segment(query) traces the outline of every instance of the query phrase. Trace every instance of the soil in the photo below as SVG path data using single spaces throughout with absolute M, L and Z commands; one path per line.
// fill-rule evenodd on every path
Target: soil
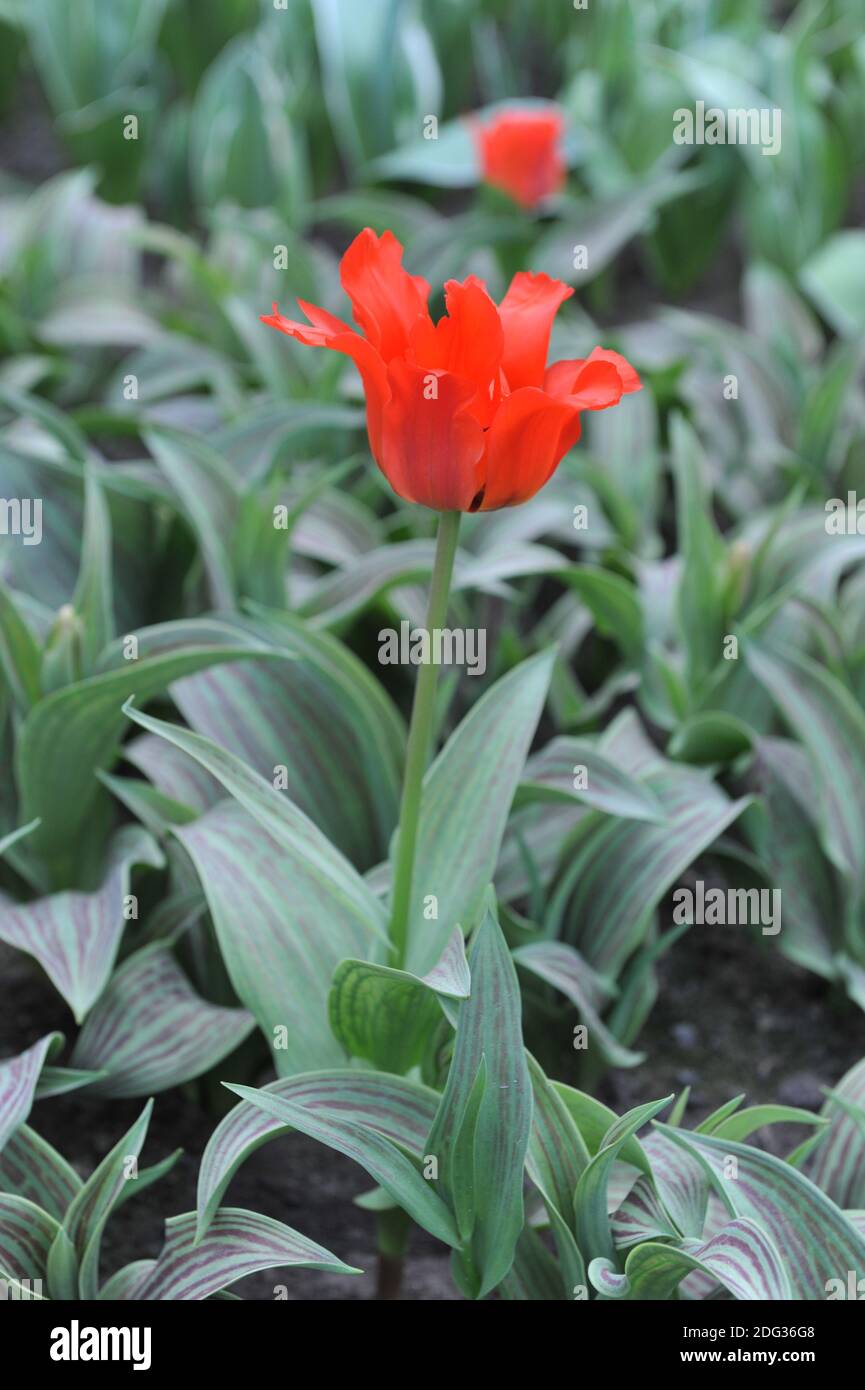
M 865 1015 L 837 1001 L 819 979 L 784 960 L 778 952 L 740 937 L 709 935 L 711 928 L 694 928 L 661 963 L 659 1000 L 638 1042 L 651 1059 L 638 1069 L 606 1074 L 597 1093 L 618 1111 L 691 1086 L 686 1123 L 694 1124 L 732 1096 L 746 1090 L 749 1104 L 769 1100 L 807 1108 L 820 1108 L 823 1087 L 832 1085 L 865 1054 Z M 353 1205 L 353 1198 L 372 1186 L 365 1174 L 347 1160 L 300 1135 L 290 1135 L 262 1146 L 238 1172 L 227 1194 L 227 1203 L 263 1212 L 295 1227 L 365 1273 L 360 1276 L 337 1276 L 302 1270 L 270 1271 L 239 1281 L 233 1290 L 248 1300 L 272 1300 L 275 1286 L 284 1286 L 289 1300 L 363 1300 L 375 1297 L 376 1265 L 374 1216 Z M 185 1151 L 169 1175 L 125 1205 L 108 1226 L 103 1247 L 103 1273 L 106 1277 L 125 1263 L 158 1253 L 165 1216 L 193 1209 L 199 1160 L 216 1120 L 187 1089 L 158 1095 L 144 1160 L 152 1163 L 179 1146 Z M 93 1100 L 84 1091 L 37 1102 L 29 1122 L 62 1152 L 82 1176 L 86 1176 L 141 1112 L 140 1100 Z M 69 1014 L 49 983 L 27 957 L 0 946 L 0 1058 L 18 1052 L 54 1028 L 72 1035 Z M 450 1281 L 448 1253 L 424 1233 L 414 1232 L 402 1295 L 407 1300 L 447 1300 L 459 1297 Z M 784 1153 L 803 1136 L 801 1131 L 772 1129 L 757 1137 L 768 1148 Z M 573 1055 L 562 1055 L 559 1078 L 572 1081 Z

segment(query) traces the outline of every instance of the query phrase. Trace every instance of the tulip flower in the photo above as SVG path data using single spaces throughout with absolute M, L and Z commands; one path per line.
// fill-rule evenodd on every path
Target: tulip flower
M 298 301 L 307 323 L 287 319 L 276 309 L 262 321 L 304 344 L 329 348 L 352 359 L 360 373 L 366 399 L 368 433 L 372 455 L 398 496 L 441 512 L 426 620 L 428 633 L 445 625 L 461 513 L 518 505 L 538 492 L 579 437 L 582 411 L 608 408 L 641 385 L 636 372 L 619 354 L 596 347 L 587 358 L 546 363 L 553 317 L 573 288 L 543 274 L 518 273 L 498 306 L 477 277 L 446 283 L 446 314 L 435 324 L 428 310 L 429 284 L 402 268 L 402 247 L 390 231 L 380 237 L 368 228 L 359 234 L 341 260 L 341 281 L 360 332 L 324 309 Z M 410 725 L 393 871 L 389 932 L 395 966 L 404 965 L 422 790 L 434 726 L 436 667 L 420 666 Z
M 596 347 L 587 358 L 546 364 L 553 317 L 574 289 L 543 274 L 517 273 L 499 306 L 494 303 L 482 281 L 474 276 L 445 284 L 446 315 L 434 324 L 428 310 L 429 284 L 402 268 L 402 247 L 392 233 L 363 230 L 348 249 L 341 262 L 341 283 L 351 302 L 358 331 L 326 311 L 298 300 L 309 323 L 292 321 L 275 310 L 262 321 L 307 345 L 323 346 L 352 358 L 364 385 L 371 453 L 395 492 L 404 499 L 441 511 L 493 510 L 526 502 L 545 484 L 579 437 L 582 411 L 608 408 L 641 385 L 637 373 L 619 354 Z
M 474 118 L 471 123 L 484 182 L 506 192 L 523 208 L 533 208 L 563 187 L 566 175 L 566 168 L 560 147 L 564 126 L 563 116 L 556 110 L 526 110 L 516 108 L 503 110 L 489 119 L 485 124 Z

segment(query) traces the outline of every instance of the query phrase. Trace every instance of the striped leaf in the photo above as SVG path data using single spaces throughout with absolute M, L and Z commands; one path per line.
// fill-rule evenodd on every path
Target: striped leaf
M 523 1172 L 531 1128 L 532 1090 L 522 1042 L 520 993 L 514 967 L 499 925 L 488 911 L 473 940 L 470 956 L 472 995 L 459 1006 L 454 1053 L 441 1103 L 429 1135 L 428 1152 L 439 1157 L 441 1179 L 457 1210 L 471 1202 L 474 1210 L 474 1229 L 463 1257 L 473 1295 L 482 1298 L 502 1280 L 510 1268 L 523 1223 Z M 460 1161 L 459 1136 L 474 1101 L 478 1100 L 472 1146 L 472 1161 L 468 1168 Z M 485 1067 L 485 1085 L 480 1099 L 473 1092 L 480 1067 Z
M 836 873 L 821 850 L 815 816 L 816 807 L 809 759 L 803 748 L 791 739 L 758 738 L 751 770 L 751 783 L 765 809 L 765 817 L 751 821 L 751 839 L 766 868 L 769 881 L 780 889 L 784 906 L 783 929 L 778 938 L 778 947 L 792 960 L 832 981 L 838 974 L 830 925 L 844 921 Z
M 218 782 L 199 765 L 179 750 L 158 736 L 145 734 L 126 743 L 123 749 L 123 757 L 142 772 L 161 793 L 175 802 L 197 812 L 208 810 L 222 798 L 222 790 Z
M 54 692 L 35 706 L 21 727 L 16 750 L 16 773 L 22 801 L 22 818 L 27 821 L 40 817 L 42 822 L 27 846 L 49 864 L 52 885 L 61 887 L 80 882 L 82 849 L 87 848 L 89 827 L 108 794 L 95 777 L 96 771 L 109 769 L 116 755 L 125 724 L 121 707 L 131 696 L 142 704 L 183 676 L 223 662 L 236 661 L 249 654 L 249 645 L 221 640 L 210 645 L 177 647 L 157 655 L 126 662 L 122 669 L 108 670 Z M 56 794 L 62 784 L 63 796 Z
M 281 1123 L 306 1134 L 356 1162 L 421 1226 L 448 1245 L 458 1245 L 458 1237 L 452 1216 L 448 1208 L 416 1166 L 397 1145 L 375 1130 L 345 1119 L 341 1112 L 307 1108 L 268 1091 L 233 1085 L 227 1088 L 258 1107 Z
M 441 954 L 456 924 L 467 930 L 480 912 L 484 893 L 492 880 L 510 807 L 545 700 L 555 652 L 547 651 L 526 661 L 503 677 L 477 702 L 446 743 L 425 777 L 414 873 L 407 962 L 409 970 L 423 976 Z M 432 895 L 437 899 L 438 920 L 425 920 L 424 899 Z
M 44 1037 L 18 1056 L 0 1061 L 0 1150 L 29 1115 L 34 1099 L 37 1083 L 47 1057 L 57 1052 L 63 1041 L 61 1033 L 52 1033 Z
M 383 907 L 353 867 L 306 816 L 283 795 L 235 756 L 202 737 L 179 727 L 147 716 L 127 704 L 125 711 L 130 719 L 149 732 L 158 734 L 193 758 L 210 773 L 268 833 L 279 845 L 280 861 L 292 875 L 292 897 L 310 896 L 321 905 L 326 904 L 327 916 L 344 924 L 344 930 L 367 943 L 376 934 L 386 941 L 386 921 Z M 182 832 L 188 842 L 193 827 L 184 827 Z
M 217 1006 L 200 997 L 192 988 L 168 947 L 159 943 L 137 952 L 122 965 L 95 1006 L 77 1040 L 72 1059 L 75 1065 L 105 1072 L 103 1078 L 90 1084 L 91 1093 L 117 1097 L 152 1095 L 203 1074 L 235 1049 L 252 1030 L 255 1021 L 245 1010 Z
M 293 659 L 285 663 L 253 662 L 210 670 L 176 682 L 171 695 L 190 727 L 230 751 L 272 782 L 277 767 L 286 769 L 279 787 L 362 870 L 383 859 L 397 818 L 405 732 L 401 718 L 378 682 L 352 652 L 331 635 L 313 632 L 294 616 L 255 610 L 264 616 L 244 625 L 250 637 L 273 644 Z
M 439 1102 L 439 1094 L 420 1084 L 392 1075 L 343 1069 L 296 1076 L 271 1083 L 264 1091 L 313 1112 L 334 1113 L 355 1124 L 361 1124 L 399 1143 L 409 1152 L 420 1158 Z M 213 1132 L 204 1153 L 199 1173 L 197 1205 L 200 1234 L 207 1230 L 235 1171 L 265 1141 L 290 1132 L 291 1126 L 245 1100 L 234 1107 Z
M 346 861 L 339 862 L 338 852 L 292 804 L 266 784 L 261 784 L 288 820 L 289 829 L 271 835 L 237 802 L 224 801 L 191 824 L 175 827 L 175 834 L 195 865 L 209 906 L 223 958 L 237 996 L 256 1019 L 271 1048 L 278 1073 L 283 1075 L 344 1062 L 344 1052 L 329 1028 L 327 998 L 333 972 L 342 958 L 371 954 L 376 939 L 361 918 L 361 896 L 371 902 L 370 923 L 382 910 Z M 350 880 L 358 905 L 348 903 L 341 880 Z M 318 863 L 304 850 L 309 843 Z
M 614 1121 L 604 1136 L 597 1151 L 581 1175 L 577 1186 L 575 1198 L 577 1242 L 586 1260 L 604 1259 L 615 1263 L 615 1249 L 608 1210 L 608 1188 L 613 1166 L 625 1147 L 639 1129 L 671 1102 L 672 1096 L 634 1108 Z
M 125 925 L 124 904 L 130 890 L 131 867 L 139 863 L 161 868 L 164 859 L 151 836 L 140 827 L 123 827 L 112 840 L 104 882 L 94 893 L 72 891 L 53 894 L 20 905 L 4 902 L 0 914 L 0 939 L 36 958 L 80 1023 L 99 996 L 109 979 Z
M 821 1113 L 830 1120 L 829 1128 L 816 1151 L 810 1171 L 814 1183 L 841 1208 L 865 1208 L 865 1059 L 849 1070 L 830 1094 Z
M 55 1219 L 32 1202 L 20 1196 L 0 1193 L 0 1278 L 7 1281 L 23 1298 L 34 1280 L 42 1280 L 44 1289 L 47 1283 L 49 1253 L 59 1229 Z
M 515 807 L 536 800 L 564 801 L 575 800 L 613 816 L 660 823 L 665 819 L 664 809 L 652 789 L 631 776 L 587 740 L 560 736 L 527 761 L 523 780 L 515 798 Z
M 668 820 L 662 825 L 606 818 L 601 824 L 586 824 L 565 874 L 564 886 L 576 885 L 568 903 L 569 933 L 592 967 L 615 978 L 641 939 L 656 907 L 690 864 L 730 826 L 749 804 L 749 798 L 731 801 L 705 774 L 671 765 L 649 775 L 647 782 L 663 804 Z
M 680 1236 L 690 1239 L 699 1239 L 704 1231 L 711 1187 L 704 1169 L 692 1154 L 672 1142 L 666 1133 L 656 1128 L 643 1142 L 643 1148 L 650 1162 L 653 1184 L 662 1208 Z
M 440 961 L 425 977 L 418 977 L 407 972 L 359 960 L 343 960 L 335 970 L 328 1003 L 330 1025 L 335 1037 L 351 1055 L 366 1059 L 382 1069 L 404 1074 L 420 1062 L 430 1034 L 441 1017 L 440 996 L 451 999 L 467 998 L 470 991 L 470 976 L 461 930 L 456 928 Z
M 167 1219 L 165 1243 L 159 1256 L 142 1281 L 133 1285 L 127 1296 L 137 1301 L 201 1301 L 240 1279 L 263 1269 L 297 1267 L 346 1274 L 363 1272 L 344 1263 L 324 1248 L 280 1222 L 259 1214 L 235 1208 L 226 1208 L 217 1213 L 206 1236 L 197 1245 L 195 1212 Z
M 851 879 L 859 895 L 865 888 L 865 714 L 845 686 L 831 673 L 800 653 L 792 651 L 769 651 L 750 642 L 745 653 L 750 668 L 761 681 L 808 752 L 815 784 L 822 835 L 827 855 L 838 868 Z
M 24 1198 L 32 1202 L 60 1222 L 69 1205 L 83 1185 L 81 1179 L 60 1154 L 45 1140 L 23 1123 L 7 1141 L 0 1155 L 0 1191 Z
M 604 1024 L 592 1001 L 594 972 L 574 948 L 562 942 L 545 941 L 527 944 L 513 952 L 515 962 L 561 992 L 569 999 L 586 1025 L 588 1033 L 589 1053 L 595 1048 L 602 1059 L 612 1066 L 629 1067 L 637 1065 L 644 1059 L 644 1054 L 632 1051 L 619 1042 Z
M 642 1242 L 659 1238 L 679 1240 L 680 1234 L 661 1205 L 653 1182 L 641 1174 L 630 1189 L 622 1202 L 616 1206 L 611 1225 L 613 1241 L 617 1250 L 627 1249 Z
M 788 1164 L 762 1151 L 727 1140 L 660 1127 L 671 1139 L 700 1160 L 711 1177 L 715 1190 L 733 1216 L 753 1220 L 783 1253 L 793 1299 L 825 1299 L 830 1281 L 854 1270 L 857 1279 L 865 1277 L 865 1239 L 847 1219 L 842 1211 L 808 1179 Z
M 707 1241 L 689 1240 L 678 1246 L 647 1241 L 632 1250 L 626 1260 L 624 1278 L 625 1297 L 635 1300 L 665 1300 L 671 1298 L 684 1278 L 696 1271 L 707 1275 L 736 1299 L 744 1301 L 769 1301 L 788 1300 L 791 1296 L 788 1278 L 779 1251 L 759 1224 L 747 1219 L 735 1219 Z M 601 1280 L 596 1286 L 609 1294 Z

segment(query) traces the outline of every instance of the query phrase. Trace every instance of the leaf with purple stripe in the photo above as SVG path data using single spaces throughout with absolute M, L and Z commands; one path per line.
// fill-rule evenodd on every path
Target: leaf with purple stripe
M 83 1185 L 82 1180 L 57 1150 L 27 1125 L 23 1123 L 7 1141 L 0 1155 L 0 1191 L 28 1199 L 60 1222 L 68 1207 Z
M 596 970 L 615 978 L 645 934 L 649 920 L 664 895 L 694 860 L 714 843 L 751 803 L 748 797 L 733 802 L 704 773 L 668 764 L 647 776 L 647 784 L 658 797 L 668 818 L 663 825 L 605 817 L 591 823 L 587 820 L 562 884 L 568 889 L 567 921 L 563 934 L 568 936 Z
M 63 887 L 80 882 L 83 850 L 87 849 L 90 828 L 100 804 L 107 804 L 108 793 L 95 776 L 98 770 L 108 770 L 116 757 L 124 728 L 123 703 L 132 697 L 142 704 L 183 676 L 220 663 L 240 660 L 250 655 L 266 656 L 281 655 L 240 638 L 239 634 L 213 623 L 209 644 L 183 646 L 184 623 L 164 625 L 172 631 L 164 638 L 168 648 L 153 656 L 143 656 L 51 693 L 36 705 L 23 723 L 16 749 L 16 765 L 24 819 L 41 818 L 41 825 L 28 841 L 28 848 L 50 865 L 52 886 Z M 142 645 L 147 633 L 138 633 Z
M 825 1299 L 828 1281 L 853 1270 L 858 1278 L 865 1277 L 865 1240 L 833 1202 L 791 1165 L 757 1149 L 730 1141 L 658 1126 L 675 1142 L 702 1161 L 718 1194 L 732 1215 L 755 1221 L 783 1253 L 793 1299 Z
M 445 744 L 424 778 L 413 884 L 407 966 L 421 976 L 435 963 L 457 923 L 468 931 L 483 909 L 484 896 L 493 877 L 510 808 L 546 698 L 555 652 L 549 650 L 527 660 L 497 681 L 476 703 Z M 436 921 L 427 920 L 423 907 L 429 895 L 435 895 L 439 911 Z
M 39 1077 L 48 1056 L 56 1053 L 63 1041 L 62 1035 L 55 1032 L 44 1037 L 18 1056 L 0 1061 L 0 1151 L 19 1126 L 25 1122 L 31 1110 Z
M 320 1110 L 366 1126 L 397 1142 L 410 1153 L 420 1158 L 440 1099 L 438 1093 L 419 1083 L 393 1075 L 346 1069 L 305 1074 L 279 1080 L 262 1089 L 264 1093 L 283 1098 L 313 1113 Z M 235 1106 L 213 1131 L 202 1158 L 198 1184 L 199 1233 L 206 1231 L 236 1170 L 262 1143 L 290 1132 L 293 1126 L 245 1101 Z
M 572 737 L 558 737 L 528 760 L 515 800 L 515 807 L 537 800 L 558 801 L 577 801 L 609 815 L 659 823 L 665 819 L 664 809 L 651 787 L 637 780 L 588 740 Z M 584 776 L 585 786 L 574 776 L 579 770 Z
M 304 1133 L 356 1162 L 420 1225 L 446 1244 L 458 1245 L 458 1237 L 451 1212 L 419 1170 L 419 1165 L 406 1156 L 401 1147 L 366 1125 L 348 1121 L 340 1114 L 322 1109 L 311 1110 L 268 1091 L 225 1083 L 228 1089 L 257 1106 L 280 1122 Z
M 848 688 L 836 676 L 799 652 L 764 649 L 750 642 L 745 653 L 750 668 L 765 687 L 809 753 L 816 786 L 817 813 L 828 858 L 851 880 L 860 896 L 865 886 L 865 715 Z
M 235 620 L 250 638 L 272 643 L 292 659 L 285 662 L 252 662 L 205 671 L 173 684 L 171 695 L 191 729 L 233 753 L 270 781 L 277 767 L 285 768 L 281 789 L 361 871 L 384 857 L 397 819 L 405 733 L 403 721 L 385 691 L 360 660 L 334 636 L 316 632 L 291 615 L 256 608 L 256 620 Z
M 456 1042 L 445 1089 L 428 1141 L 428 1153 L 438 1156 L 442 1182 L 457 1210 L 473 1210 L 473 1231 L 463 1244 L 463 1267 L 467 1286 L 474 1297 L 482 1298 L 502 1280 L 510 1268 L 523 1224 L 523 1173 L 531 1128 L 532 1088 L 523 1046 L 520 991 L 511 956 L 497 921 L 489 910 L 473 938 L 470 962 L 473 993 L 460 1005 L 456 1026 Z M 461 1132 L 476 1105 L 471 1164 L 463 1162 Z M 474 1087 L 482 1066 L 486 1075 L 482 1094 L 479 1098 Z
M 106 1221 L 123 1196 L 127 1195 L 126 1184 L 137 1179 L 137 1160 L 145 1140 L 153 1105 L 152 1099 L 146 1105 L 139 1118 L 97 1167 L 74 1198 L 64 1218 L 62 1230 L 56 1240 L 53 1254 L 62 1273 L 62 1285 L 54 1289 L 52 1296 L 60 1298 L 95 1298 L 98 1291 L 98 1263 L 102 1234 Z
M 289 1267 L 312 1268 L 339 1274 L 357 1274 L 361 1271 L 344 1263 L 323 1247 L 280 1222 L 256 1213 L 234 1208 L 225 1208 L 217 1213 L 206 1236 L 197 1245 L 195 1212 L 186 1213 L 166 1220 L 166 1240 L 157 1261 L 141 1283 L 135 1286 L 128 1296 L 137 1301 L 201 1301 L 243 1277 L 264 1269 Z
M 161 868 L 164 858 L 151 836 L 139 827 L 123 827 L 113 839 L 103 884 L 94 893 L 62 892 L 17 905 L 5 900 L 0 907 L 0 939 L 36 958 L 80 1022 L 104 989 L 109 978 L 124 928 L 124 899 L 128 896 L 131 868 L 138 863 Z
M 617 1295 L 603 1278 L 595 1285 L 610 1296 L 626 1297 L 633 1300 L 666 1300 L 672 1298 L 681 1281 L 696 1271 L 710 1277 L 714 1286 L 719 1285 L 740 1301 L 783 1301 L 791 1298 L 790 1286 L 781 1256 L 776 1246 L 757 1222 L 747 1219 L 735 1219 L 707 1241 L 688 1240 L 676 1245 L 647 1241 L 634 1248 L 627 1257 L 623 1280 Z M 590 1266 L 590 1279 L 594 1271 Z
M 829 1130 L 822 1140 L 813 1159 L 810 1174 L 815 1184 L 842 1208 L 859 1208 L 865 1206 L 865 1059 L 847 1072 L 825 1101 L 822 1114 L 830 1120 Z
M 196 994 L 168 946 L 157 943 L 132 955 L 114 975 L 108 987 L 92 1011 L 76 1043 L 72 1063 L 106 1073 L 89 1087 L 94 1094 L 115 1097 L 144 1096 L 181 1084 L 205 1072 L 234 1050 L 250 1034 L 255 1021 L 245 1010 L 218 1006 Z
M 254 1016 L 271 1048 L 276 1071 L 282 1075 L 345 1062 L 344 1050 L 329 1028 L 327 999 L 332 976 L 341 959 L 370 955 L 375 945 L 372 924 L 382 909 L 358 877 L 354 887 L 374 904 L 366 931 L 353 905 L 347 903 L 340 878 L 357 878 L 347 860 L 332 873 L 330 860 L 339 854 L 289 801 L 269 787 L 270 794 L 299 824 L 292 841 L 293 854 L 236 802 L 224 801 L 191 824 L 175 827 L 175 835 L 190 856 L 207 899 L 225 965 L 238 998 Z M 305 844 L 310 843 L 320 862 L 305 855 Z
M 0 1194 L 0 1278 L 9 1283 L 19 1296 L 27 1297 L 29 1284 L 36 1280 L 46 1283 L 49 1256 L 51 1248 L 60 1228 L 53 1217 L 29 1200 L 13 1194 Z
M 543 941 L 530 943 L 515 950 L 513 954 L 515 962 L 558 990 L 569 999 L 586 1025 L 590 1054 L 595 1047 L 598 1056 L 611 1066 L 629 1067 L 638 1065 L 644 1058 L 645 1054 L 630 1050 L 613 1035 L 603 1022 L 593 1003 L 595 972 L 574 948 L 563 942 Z

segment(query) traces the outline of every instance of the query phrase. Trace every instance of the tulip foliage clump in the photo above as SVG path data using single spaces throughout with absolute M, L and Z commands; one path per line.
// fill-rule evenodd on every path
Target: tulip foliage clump
M 599 5 L 302 0 L 285 7 L 212 0 L 204 26 L 195 0 L 123 0 L 109 26 L 56 0 L 0 6 L 0 119 L 34 88 L 56 169 L 0 184 L 0 748 L 0 1286 L 22 1299 L 152 1301 L 274 1296 L 398 1297 L 411 1283 L 413 1250 L 434 1250 L 444 1295 L 526 1301 L 817 1300 L 846 1298 L 865 1276 L 865 403 L 865 233 L 850 224 L 864 158 L 858 11 L 844 0 L 777 25 L 765 5 Z M 771 107 L 793 92 L 778 151 L 677 142 L 671 113 L 697 102 Z M 753 1042 L 723 1076 L 668 1062 L 674 1038 L 703 1032 L 714 1056 L 730 1035 L 732 968 Z M 256 1184 L 254 1153 L 278 1139 L 294 1192 L 328 1193 L 346 1226 L 328 1239 L 279 1183 Z M 770 992 L 793 1016 L 789 1051 L 759 1056 Z M 788 1084 L 809 1029 L 836 1041 L 815 1051 L 807 1097 Z M 133 1197 L 154 1218 L 150 1242 L 122 1246 Z M 160 1136 L 182 1129 L 185 1154 Z

